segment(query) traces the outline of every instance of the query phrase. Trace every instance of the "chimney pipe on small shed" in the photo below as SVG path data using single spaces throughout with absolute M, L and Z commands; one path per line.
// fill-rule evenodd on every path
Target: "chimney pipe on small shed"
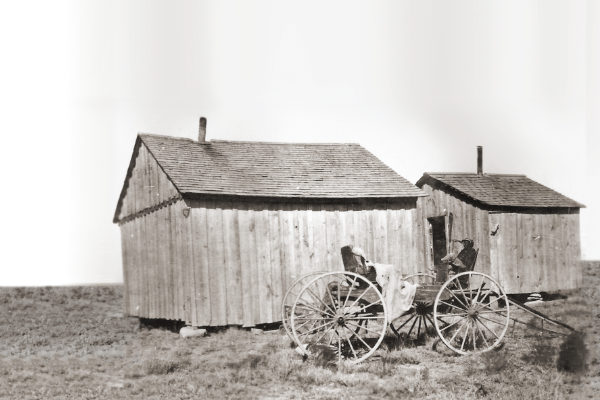
M 482 175 L 483 174 L 483 170 L 482 163 L 483 163 L 482 156 L 482 146 L 477 146 L 477 173 L 478 175 Z
M 206 132 L 207 120 L 205 117 L 201 117 L 199 121 L 199 125 L 198 142 L 205 142 L 206 140 Z

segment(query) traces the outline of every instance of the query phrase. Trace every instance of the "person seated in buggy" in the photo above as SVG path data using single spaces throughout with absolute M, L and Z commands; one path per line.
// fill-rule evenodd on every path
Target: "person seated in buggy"
M 453 240 L 453 242 L 459 242 L 463 246 L 459 253 L 452 252 L 443 257 L 441 261 L 448 264 L 450 270 L 449 275 L 453 275 L 473 270 L 475 265 L 478 253 L 478 250 L 474 249 L 474 242 L 470 239 L 464 239 L 460 240 Z M 461 285 L 468 285 L 468 277 L 466 276 L 459 279 Z

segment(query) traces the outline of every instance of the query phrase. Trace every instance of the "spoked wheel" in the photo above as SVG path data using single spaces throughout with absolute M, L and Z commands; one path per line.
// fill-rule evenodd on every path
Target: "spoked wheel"
M 285 293 L 282 303 L 281 312 L 282 324 L 289 338 L 293 341 L 296 341 L 292 333 L 290 322 L 291 311 L 295 301 L 303 287 L 315 277 L 326 272 L 327 271 L 316 271 L 304 275 L 294 281 Z
M 304 286 L 292 308 L 290 320 L 291 329 L 296 343 L 307 354 L 323 345 L 336 354 L 338 364 L 344 361 L 354 364 L 365 360 L 375 352 L 384 338 L 387 328 L 387 315 L 385 303 L 382 295 L 375 285 L 362 276 L 351 272 L 331 272 L 317 276 Z
M 422 334 L 433 333 L 435 330 L 433 319 L 433 303 L 429 300 L 415 298 L 411 308 L 401 316 L 390 323 L 391 330 L 400 338 L 412 341 L 418 340 Z M 422 273 L 417 273 L 402 278 L 402 280 L 422 286 L 428 286 L 435 284 L 435 276 L 430 274 Z M 418 287 L 417 291 L 421 290 Z
M 486 352 L 498 346 L 504 337 L 509 324 L 509 308 L 506 294 L 500 285 L 492 278 L 485 274 L 471 271 L 458 274 L 451 278 L 443 284 L 436 297 L 433 312 L 435 327 L 440 338 L 449 349 L 460 354 L 470 354 Z

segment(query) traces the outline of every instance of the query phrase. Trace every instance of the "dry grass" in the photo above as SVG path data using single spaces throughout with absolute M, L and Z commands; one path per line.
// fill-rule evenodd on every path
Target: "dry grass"
M 471 399 L 522 399 L 600 398 L 600 341 L 598 333 L 600 326 L 600 265 L 587 264 L 587 287 L 565 299 L 542 304 L 538 308 L 584 331 L 588 335 L 573 337 L 563 344 L 561 338 L 548 338 L 534 331 L 518 328 L 509 331 L 503 349 L 477 356 L 456 356 L 439 345 L 437 351 L 432 350 L 433 338 L 427 338 L 421 347 L 390 342 L 367 361 L 357 366 L 335 367 L 327 355 L 303 361 L 280 333 L 271 331 L 259 336 L 234 327 L 203 338 L 181 339 L 175 331 L 162 328 L 147 328 L 136 319 L 121 316 L 121 287 L 26 288 L 0 288 L 0 362 L 0 398 L 129 398 L 307 398 L 330 399 L 348 398 Z M 565 354 L 581 353 L 586 347 L 590 354 L 564 358 Z M 586 370 L 572 360 L 586 360 Z

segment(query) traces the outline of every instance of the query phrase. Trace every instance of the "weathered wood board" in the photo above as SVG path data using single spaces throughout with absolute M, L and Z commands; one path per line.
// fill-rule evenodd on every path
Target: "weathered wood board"
M 581 287 L 582 281 L 578 232 L 579 232 L 579 214 L 542 214 L 520 213 L 489 213 L 489 225 L 495 228 L 495 234 L 490 236 L 490 251 L 495 276 L 509 293 L 527 293 L 532 292 L 566 290 Z
M 123 240 L 124 272 L 128 294 L 126 308 L 128 314 L 142 317 L 177 319 L 199 326 L 241 325 L 246 326 L 279 321 L 281 317 L 281 303 L 286 290 L 296 278 L 313 271 L 334 271 L 343 269 L 340 253 L 341 246 L 352 244 L 362 247 L 370 259 L 377 262 L 395 264 L 406 274 L 419 271 L 420 248 L 415 246 L 423 241 L 414 237 L 420 233 L 413 225 L 416 211 L 415 202 L 367 204 L 322 204 L 225 201 L 213 200 L 178 201 L 121 224 L 122 235 L 135 235 L 135 240 Z
M 568 213 L 555 213 L 547 211 L 509 212 L 488 211 L 456 197 L 442 190 L 434 189 L 426 183 L 422 188 L 430 196 L 418 199 L 418 219 L 426 226 L 428 217 L 452 215 L 451 239 L 472 238 L 479 252 L 475 269 L 495 277 L 508 293 L 524 293 L 575 289 L 581 287 L 582 273 L 580 265 L 579 228 L 579 216 L 578 212 Z M 428 268 L 432 268 L 431 244 L 423 243 L 424 261 Z M 459 244 L 449 244 L 452 250 L 460 249 Z M 426 229 L 423 236 L 426 242 L 429 238 Z M 418 221 L 413 225 L 418 228 Z

